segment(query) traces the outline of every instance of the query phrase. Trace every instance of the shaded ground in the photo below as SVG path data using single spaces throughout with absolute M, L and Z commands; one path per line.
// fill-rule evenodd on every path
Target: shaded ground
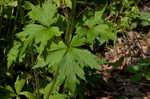
M 137 83 L 133 83 L 131 80 L 133 76 L 133 73 L 131 73 L 127 72 L 126 68 L 134 65 L 138 65 L 140 60 L 142 59 L 146 59 L 150 62 L 150 28 L 146 28 L 137 32 L 138 31 L 129 31 L 127 37 L 129 39 L 125 39 L 124 36 L 120 36 L 118 39 L 118 44 L 114 47 L 110 47 L 106 49 L 105 50 L 103 55 L 100 55 L 102 59 L 106 59 L 110 62 L 113 63 L 121 59 L 122 59 L 122 64 L 118 67 L 111 66 L 111 64 L 102 66 L 101 67 L 103 70 L 103 72 L 101 72 L 100 71 L 99 76 L 101 76 L 105 79 L 104 80 L 103 82 L 99 81 L 100 82 L 93 81 L 94 84 L 92 85 L 88 85 L 89 89 L 91 88 L 91 91 L 86 94 L 87 96 L 87 98 L 85 99 L 150 99 L 150 81 L 147 80 L 143 77 L 141 81 Z M 150 12 L 150 2 L 147 0 L 145 0 L 144 8 L 141 9 L 141 11 L 146 11 Z M 149 65 L 150 68 L 150 63 Z
M 128 34 L 129 38 L 127 41 L 122 37 L 118 38 L 118 43 L 115 47 L 109 48 L 107 48 L 105 52 L 103 57 L 108 60 L 108 61 L 113 63 L 121 59 L 122 59 L 122 64 L 118 67 L 111 66 L 111 64 L 102 66 L 101 67 L 103 70 L 103 72 L 98 73 L 104 78 L 104 82 L 99 82 L 93 81 L 94 85 L 88 85 L 89 89 L 91 88 L 91 91 L 87 93 L 87 99 L 150 99 L 150 83 L 144 77 L 140 82 L 136 83 L 133 83 L 131 80 L 134 74 L 127 72 L 126 67 L 132 66 L 134 65 L 138 65 L 138 62 L 142 59 L 148 59 L 150 62 L 150 48 L 149 50 L 150 42 L 150 30 L 147 30 L 146 36 L 145 35 L 144 33 L 140 32 L 130 31 Z M 110 71 L 112 72 L 107 72 Z M 145 40 L 144 38 L 145 36 Z

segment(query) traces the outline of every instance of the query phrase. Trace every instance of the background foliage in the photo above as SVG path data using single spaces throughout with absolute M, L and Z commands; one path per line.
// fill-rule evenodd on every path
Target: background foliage
M 5 99 L 75 99 L 85 99 L 86 95 L 85 95 L 89 90 L 86 85 L 93 85 L 94 82 L 105 83 L 104 78 L 96 72 L 102 72 L 100 65 L 108 65 L 119 66 L 123 62 L 120 60 L 114 63 L 110 63 L 105 60 L 99 58 L 96 54 L 100 47 L 104 49 L 109 46 L 115 46 L 118 42 L 118 35 L 122 35 L 123 37 L 127 37 L 127 31 L 131 31 L 138 28 L 143 29 L 147 29 L 150 25 L 150 13 L 145 11 L 141 11 L 139 8 L 143 6 L 143 2 L 140 0 L 135 1 L 133 0 L 122 0 L 124 1 L 116 0 L 44 0 L 0 0 L 0 40 L 1 44 L 0 48 L 1 54 L 0 67 L 0 98 Z M 127 68 L 127 71 L 134 73 L 132 80 L 135 83 L 141 80 L 143 76 L 148 80 L 150 80 L 149 66 L 150 62 L 146 59 L 142 59 L 137 65 Z M 102 51 L 98 51 L 100 53 Z

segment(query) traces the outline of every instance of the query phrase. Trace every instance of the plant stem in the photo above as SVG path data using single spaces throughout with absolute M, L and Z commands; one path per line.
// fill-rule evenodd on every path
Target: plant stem
M 0 33 L 2 33 L 2 25 L 3 27 L 2 23 L 3 11 L 3 5 L 4 4 L 0 5 L 0 27 L 1 25 L 0 29 Z
M 58 74 L 58 69 L 57 69 L 54 79 L 54 80 L 50 89 L 46 98 L 46 99 L 50 99 L 49 98 L 53 90 L 56 83 L 57 79 L 59 72 Z
M 39 81 L 38 74 L 36 70 L 34 70 L 35 81 L 36 85 L 36 98 L 39 99 L 40 99 L 39 86 Z
M 72 9 L 70 17 L 68 18 L 67 27 L 65 35 L 65 42 L 68 47 L 70 47 L 70 43 L 72 38 L 72 32 L 74 28 L 74 21 L 76 13 L 76 0 L 72 0 Z

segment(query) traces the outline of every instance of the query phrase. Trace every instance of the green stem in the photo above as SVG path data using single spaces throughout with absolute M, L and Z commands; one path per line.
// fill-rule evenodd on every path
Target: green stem
M 0 5 L 0 27 L 1 25 L 0 30 L 0 34 L 2 31 L 2 23 L 3 11 L 3 5 Z
M 21 5 L 21 1 L 19 0 L 17 0 L 17 6 L 18 4 L 17 9 L 14 22 L 13 27 L 14 25 L 13 30 L 12 32 L 15 33 L 17 28 L 17 20 L 19 16 L 20 12 Z M 20 28 L 21 24 L 20 26 L 19 24 L 19 30 Z
M 42 0 L 40 0 L 40 7 L 42 7 Z
M 12 9 L 14 8 L 8 8 L 8 12 L 9 10 L 8 14 L 7 23 L 6 21 L 7 25 L 6 24 L 7 28 L 7 37 L 11 37 L 13 37 L 9 35 L 11 34 L 12 36 L 11 30 L 12 20 L 11 22 L 12 16 Z
M 67 27 L 65 35 L 65 42 L 68 47 L 70 47 L 70 43 L 72 38 L 72 32 L 74 28 L 74 21 L 76 13 L 76 0 L 72 0 L 72 9 L 70 17 L 68 19 Z
M 72 0 L 72 8 L 71 15 L 68 19 L 67 27 L 65 35 L 65 42 L 68 47 L 70 47 L 70 44 L 72 36 L 72 32 L 74 28 L 74 21 L 76 13 L 76 0 Z M 57 76 L 58 78 L 59 72 L 58 73 L 59 69 L 57 69 L 53 82 L 51 87 L 49 91 L 47 97 L 46 95 L 46 99 L 50 99 L 49 98 L 54 88 L 57 81 Z
M 21 17 L 22 11 L 21 13 L 22 7 L 21 6 L 22 0 L 18 0 L 18 3 L 17 14 L 16 18 L 18 19 L 20 16 L 21 18 L 22 19 L 22 15 Z M 19 25 L 18 28 L 21 29 L 21 25 Z M 17 21 L 16 19 L 15 21 Z M 21 19 L 21 23 L 22 21 Z
M 58 74 L 58 69 L 57 69 L 54 79 L 54 80 L 50 89 L 46 98 L 46 99 L 50 99 L 49 98 L 55 86 L 57 79 L 59 72 Z
M 34 70 L 35 81 L 36 85 L 36 98 L 39 99 L 40 99 L 39 86 L 39 81 L 38 74 L 36 70 Z

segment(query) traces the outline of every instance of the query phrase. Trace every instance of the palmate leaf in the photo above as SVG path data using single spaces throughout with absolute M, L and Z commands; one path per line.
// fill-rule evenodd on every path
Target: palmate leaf
M 53 23 L 56 21 L 56 11 L 57 13 L 56 5 L 52 4 L 50 1 L 50 0 L 48 2 L 44 3 L 42 8 L 39 6 L 37 6 L 31 5 L 31 9 L 32 9 L 29 13 L 29 17 L 30 15 L 31 19 L 39 22 L 44 25 L 48 27 Z
M 18 36 L 21 40 L 22 39 L 26 40 L 24 42 L 24 47 L 22 51 L 25 51 L 28 45 L 32 43 L 33 39 L 35 43 L 35 44 L 39 44 L 40 42 L 39 51 L 40 55 L 42 53 L 44 49 L 47 44 L 48 40 L 52 39 L 54 36 L 60 36 L 62 32 L 59 31 L 59 28 L 54 26 L 47 28 L 41 25 L 35 24 L 31 24 L 27 25 L 24 29 L 24 31 L 17 34 L 17 38 Z
M 56 20 L 57 19 L 53 17 L 55 16 L 57 11 L 56 10 L 56 6 L 50 3 L 51 2 L 46 2 L 45 4 L 44 2 L 42 9 L 41 7 L 32 5 L 31 8 L 32 9 L 29 13 L 29 16 L 33 19 L 31 20 L 35 20 L 41 23 L 41 25 L 37 24 L 31 24 L 27 25 L 24 29 L 25 30 L 17 34 L 17 38 L 18 37 L 25 40 L 22 41 L 24 41 L 24 45 L 22 50 L 21 52 L 21 56 L 27 48 L 31 46 L 30 45 L 33 43 L 33 39 L 35 44 L 39 44 L 40 43 L 39 47 L 38 48 L 38 52 L 41 54 L 45 48 L 45 45 L 46 47 L 48 41 L 50 40 L 55 36 L 60 36 L 62 32 L 60 32 L 58 27 L 54 26 L 51 26 L 51 24 L 53 24 Z
M 76 48 L 73 48 L 69 49 L 67 53 L 66 53 L 60 61 L 59 65 L 58 63 L 60 76 L 61 81 L 65 80 L 65 82 L 64 87 L 70 90 L 72 94 L 73 93 L 74 93 L 76 88 L 76 84 L 80 84 L 79 83 L 78 77 L 82 79 L 83 80 L 85 80 L 84 71 L 84 67 L 87 67 L 85 66 L 95 69 L 99 69 L 98 66 L 97 62 L 96 61 L 96 57 L 88 51 L 86 50 Z
M 54 66 L 58 68 L 59 69 L 59 73 L 58 80 L 61 84 L 64 83 L 64 87 L 70 90 L 71 93 L 74 93 L 76 88 L 76 85 L 79 84 L 79 78 L 83 80 L 85 80 L 85 75 L 84 77 L 85 72 L 84 71 L 84 67 L 90 67 L 90 68 L 99 70 L 97 61 L 96 56 L 95 56 L 87 50 L 80 49 L 72 47 L 71 48 L 67 48 L 62 42 L 57 45 L 59 46 L 52 46 L 55 48 L 51 48 L 46 59 L 45 63 L 51 68 Z
M 75 61 L 74 56 L 72 56 L 72 53 L 67 53 L 62 59 L 59 64 L 59 69 L 60 67 L 59 71 L 60 75 L 59 77 L 61 80 L 62 81 L 66 80 L 65 81 L 64 87 L 68 89 L 69 89 L 73 94 L 76 88 L 76 84 L 80 83 L 78 82 L 80 81 L 76 78 L 79 77 L 82 79 L 86 79 L 84 77 L 84 72 L 82 67 Z
M 53 22 L 54 24 L 56 20 L 56 14 L 57 12 L 56 7 L 55 5 L 50 3 L 51 2 L 45 2 L 42 7 L 42 8 L 38 6 L 33 6 L 35 5 L 30 4 L 31 8 L 31 12 L 30 10 L 29 15 L 32 19 L 33 20 L 40 23 L 41 24 L 29 24 L 24 28 L 22 32 L 17 33 L 16 35 L 22 42 L 20 44 L 16 45 L 11 49 L 10 50 L 7 56 L 7 62 L 8 60 L 7 66 L 10 67 L 12 63 L 16 61 L 17 57 L 19 57 L 19 62 L 21 62 L 23 58 L 24 58 L 26 54 L 25 52 L 28 51 L 27 49 L 32 47 L 33 44 L 36 44 L 36 49 L 39 54 L 41 54 L 44 50 L 47 45 L 48 41 L 50 41 L 53 37 L 58 36 L 60 36 L 62 33 L 57 26 L 52 26 Z
M 104 24 L 99 24 L 101 25 L 97 25 L 91 28 L 82 27 L 78 27 L 76 32 L 77 36 L 76 34 L 74 39 L 73 37 L 72 43 L 73 45 L 78 46 L 84 45 L 86 43 L 91 44 L 93 43 L 95 39 L 104 40 L 106 42 L 108 42 L 110 40 L 115 40 L 116 36 L 114 33 L 112 33 L 111 29 L 109 29 L 108 25 Z
M 56 47 L 56 44 L 52 44 L 53 46 L 52 45 L 49 51 L 46 59 L 45 64 L 43 59 L 43 64 L 39 64 L 42 66 L 37 66 L 37 63 L 34 68 L 46 66 L 48 65 L 48 67 L 51 68 L 55 67 L 55 72 L 57 68 L 58 70 L 59 68 L 59 73 L 58 80 L 60 84 L 64 83 L 64 87 L 70 90 L 71 93 L 74 93 L 76 89 L 76 85 L 79 84 L 79 78 L 83 80 L 85 80 L 86 79 L 84 75 L 85 74 L 84 69 L 84 67 L 91 67 L 89 68 L 100 70 L 98 66 L 97 59 L 98 58 L 87 50 L 71 47 L 72 48 L 67 48 L 63 42 L 60 42 Z M 45 65 L 46 63 L 47 65 Z
M 89 19 L 85 19 L 85 23 L 84 24 L 85 26 L 89 26 L 90 28 L 96 25 L 96 24 L 100 24 L 104 22 L 103 21 L 102 16 L 104 12 L 106 7 L 105 7 L 100 11 L 96 11 L 94 16 Z
M 105 24 L 103 19 L 102 18 L 103 13 L 105 10 L 105 6 L 104 9 L 102 11 L 98 11 L 94 13 L 96 14 L 92 17 L 88 19 L 84 18 L 85 22 L 84 22 L 83 26 L 78 26 L 76 30 L 76 34 L 72 41 L 73 45 L 74 44 L 77 42 L 79 42 L 79 43 L 75 45 L 77 46 L 81 46 L 85 44 L 86 43 L 90 44 L 92 45 L 95 39 L 99 39 L 97 40 L 107 42 L 110 40 L 115 40 L 116 38 L 116 36 L 112 31 L 107 24 Z
M 13 62 L 16 62 L 17 56 L 18 58 L 19 50 L 19 49 L 21 45 L 21 43 L 15 41 L 13 45 L 13 48 L 11 48 L 7 55 L 7 68 L 9 69 Z

